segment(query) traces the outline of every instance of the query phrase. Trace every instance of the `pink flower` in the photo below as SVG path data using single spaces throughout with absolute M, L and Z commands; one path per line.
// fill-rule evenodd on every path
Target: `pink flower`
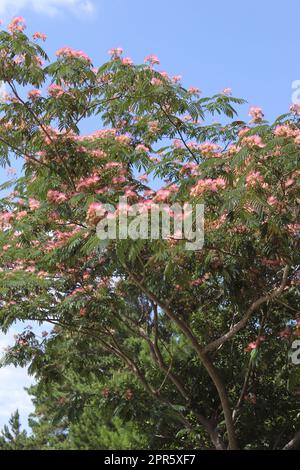
M 3 212 L 5 213 L 0 213 L 0 224 L 1 222 L 6 223 L 10 223 L 14 218 L 14 214 L 11 212 Z
M 150 149 L 143 144 L 139 144 L 136 146 L 136 150 L 142 152 L 148 152 L 149 150 Z
M 31 198 L 29 200 L 29 206 L 31 210 L 35 210 L 39 208 L 40 206 L 40 202 L 38 200 Z
M 183 147 L 183 143 L 178 139 L 174 139 L 172 143 L 172 144 L 175 148 L 179 149 Z
M 16 32 L 16 31 L 20 32 L 24 31 L 24 30 L 26 27 L 25 19 L 21 16 L 17 16 L 19 17 L 14 17 L 8 26 L 8 30 L 12 33 Z
M 193 94 L 197 95 L 201 93 L 201 90 L 199 88 L 191 86 L 191 87 L 188 88 L 188 92 L 191 94 Z
M 38 98 L 41 94 L 41 91 L 37 89 L 34 89 L 28 92 L 28 98 L 32 100 L 34 100 Z
M 39 32 L 35 32 L 33 35 L 33 39 L 37 40 L 39 39 L 43 41 L 45 41 L 47 37 L 45 33 Z
M 175 83 L 179 82 L 182 78 L 182 76 L 180 75 L 176 75 L 172 77 L 172 81 Z
M 250 352 L 258 347 L 262 341 L 265 341 L 265 337 L 263 336 L 259 336 L 256 341 L 250 342 L 244 349 L 245 352 Z
M 246 178 L 246 187 L 253 187 L 257 185 L 258 184 L 262 184 L 264 183 L 264 179 L 262 175 L 258 172 L 253 171 L 248 174 Z
M 295 139 L 295 143 L 298 145 L 300 145 L 300 134 L 296 136 Z
M 284 125 L 277 125 L 274 130 L 274 134 L 279 137 L 290 137 L 294 136 L 294 129 L 287 124 L 282 124 Z
M 242 139 L 242 143 L 246 146 L 250 148 L 256 148 L 254 147 L 260 148 L 264 148 L 265 146 L 260 136 L 256 135 L 250 135 L 252 136 L 247 136 Z
M 21 211 L 17 213 L 16 216 L 16 220 L 20 220 L 26 216 L 27 215 L 27 211 Z
M 153 198 L 155 201 L 156 202 L 163 202 L 167 200 L 171 194 L 171 191 L 167 189 L 161 189 L 157 191 L 155 197 Z
M 94 202 L 89 205 L 87 213 L 87 220 L 90 224 L 95 225 L 98 223 L 105 214 L 106 211 L 102 204 L 98 202 Z
M 241 137 L 243 137 L 250 129 L 249 127 L 245 127 L 243 128 L 238 132 L 238 136 Z
M 262 108 L 256 106 L 252 106 L 249 111 L 249 116 L 252 117 L 253 122 L 257 122 L 261 121 L 264 115 L 263 116 Z
M 158 121 L 151 121 L 149 122 L 148 123 L 148 128 L 149 132 L 153 134 L 157 133 L 159 129 L 159 125 Z
M 300 115 L 300 103 L 295 103 L 290 106 L 290 111 L 294 114 L 298 116 Z
M 127 178 L 124 176 L 115 176 L 117 177 L 113 177 L 112 180 L 112 184 L 119 184 L 123 183 L 127 181 Z
M 122 134 L 123 135 L 116 136 L 116 141 L 122 144 L 128 144 L 130 141 L 130 137 L 128 135 Z
M 60 204 L 68 200 L 66 194 L 63 193 L 58 191 L 53 190 L 49 190 L 47 194 L 47 198 L 50 203 L 55 203 Z
M 209 143 L 203 143 L 198 145 L 198 149 L 204 157 L 213 157 L 220 156 L 222 155 L 217 152 L 220 150 L 219 144 L 218 146 L 217 144 L 208 142 Z
M 154 193 L 154 191 L 150 189 L 149 190 L 145 190 L 143 193 L 145 197 L 152 196 Z
M 192 187 L 190 192 L 191 196 L 200 196 L 205 192 L 207 191 L 216 192 L 220 189 L 224 189 L 226 186 L 226 181 L 222 178 L 210 179 L 212 178 L 208 178 L 204 179 L 201 179 L 197 182 L 195 186 Z
M 147 56 L 144 59 L 144 63 L 149 63 L 151 65 L 155 65 L 155 64 L 159 65 L 160 63 L 160 62 L 157 56 L 153 54 L 151 54 Z
M 203 284 L 204 280 L 204 278 L 200 278 L 196 279 L 190 282 L 190 285 L 193 286 L 198 286 L 202 284 Z
M 146 175 L 140 175 L 138 179 L 143 182 L 148 182 L 148 176 Z
M 49 95 L 54 97 L 58 97 L 64 94 L 62 87 L 56 84 L 52 84 L 48 87 L 48 91 Z
M 90 151 L 90 155 L 96 158 L 102 159 L 103 158 L 107 157 L 107 155 L 103 150 L 97 149 L 95 149 Z
M 120 47 L 116 47 L 111 49 L 108 51 L 109 56 L 110 54 L 112 58 L 118 58 L 122 55 L 123 51 L 124 50 Z
M 271 206 L 277 206 L 279 203 L 278 199 L 274 196 L 270 196 L 267 200 L 268 204 Z
M 153 77 L 150 81 L 151 85 L 155 86 L 159 86 L 163 84 L 163 83 L 159 78 Z
M 232 93 L 232 89 L 228 87 L 227 87 L 223 89 L 223 94 L 230 96 Z
M 78 191 L 80 191 L 83 189 L 87 189 L 95 185 L 100 181 L 100 177 L 98 175 L 94 174 L 89 177 L 83 178 L 82 177 L 76 187 L 77 192 Z
M 130 57 L 126 57 L 122 59 L 122 64 L 125 65 L 129 66 L 133 65 L 133 61 Z
M 293 185 L 295 182 L 295 180 L 291 178 L 289 179 L 286 181 L 285 180 L 284 186 L 285 184 L 285 188 L 289 188 L 288 187 Z
M 170 78 L 168 73 L 165 71 L 160 71 L 159 73 L 164 79 L 168 80 Z
M 69 47 L 65 47 L 58 49 L 56 52 L 56 56 L 60 58 L 60 57 L 65 58 L 72 58 L 81 59 L 91 63 L 91 60 L 89 56 L 84 52 L 80 50 L 76 50 Z
M 248 343 L 248 345 L 244 348 L 244 352 L 250 352 L 254 349 L 256 349 L 257 345 L 256 341 Z

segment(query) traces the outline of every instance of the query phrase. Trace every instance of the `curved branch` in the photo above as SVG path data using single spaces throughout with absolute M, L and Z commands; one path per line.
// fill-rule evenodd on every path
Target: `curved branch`
M 282 293 L 285 287 L 287 282 L 290 265 L 288 263 L 284 269 L 282 280 L 280 286 L 269 293 L 261 297 L 254 302 L 250 306 L 241 320 L 236 323 L 229 331 L 220 337 L 210 343 L 204 347 L 203 352 L 206 353 L 213 351 L 224 343 L 229 340 L 239 332 L 247 323 L 253 313 L 262 305 L 267 302 L 270 302 Z

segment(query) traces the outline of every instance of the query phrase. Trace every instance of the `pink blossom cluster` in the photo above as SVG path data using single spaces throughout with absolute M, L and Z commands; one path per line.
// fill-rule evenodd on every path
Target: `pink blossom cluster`
M 193 162 L 188 162 L 184 164 L 183 164 L 180 170 L 180 174 L 186 174 L 199 175 L 199 171 L 197 163 Z
M 300 114 L 300 103 L 293 103 L 290 107 L 290 111 L 297 116 L 299 116 Z
M 68 198 L 67 198 L 66 194 L 55 190 L 49 190 L 47 194 L 47 198 L 50 203 L 59 204 L 66 202 Z
M 106 158 L 107 156 L 106 152 L 102 151 L 104 150 L 98 149 L 94 149 L 92 150 L 87 150 L 87 151 L 92 157 L 100 159 Z
M 34 89 L 28 92 L 28 98 L 32 100 L 35 100 L 41 96 L 41 91 L 37 89 Z
M 235 144 L 230 144 L 228 148 L 226 153 L 227 153 L 228 156 L 232 156 L 239 152 L 241 149 L 242 148 Z
M 172 77 L 171 80 L 172 82 L 177 83 L 181 81 L 182 77 L 181 75 L 176 75 Z
M 188 88 L 188 92 L 191 94 L 197 95 L 201 93 L 201 90 L 199 88 L 192 86 Z
M 258 135 L 250 135 L 252 136 L 247 136 L 243 137 L 242 142 L 242 144 L 250 148 L 264 148 L 265 146 L 265 145 L 262 140 L 262 138 Z
M 160 63 L 160 62 L 157 56 L 153 54 L 149 54 L 151 55 L 147 55 L 144 59 L 144 63 L 149 63 L 151 65 L 155 65 L 155 64 L 159 65 Z
M 55 231 L 54 235 L 56 240 L 59 242 L 63 243 L 65 242 L 81 231 L 81 228 L 77 226 L 76 226 L 71 230 L 67 231 L 63 231 L 65 232 L 59 230 Z
M 109 169 L 118 168 L 120 169 L 124 167 L 123 166 L 122 163 L 118 162 L 114 162 L 112 161 L 107 163 L 106 163 L 104 167 L 104 169 L 109 170 Z
M 205 282 L 205 278 L 204 276 L 199 278 L 198 278 L 191 281 L 190 280 L 190 285 L 195 287 L 201 285 Z
M 16 32 L 20 32 L 24 31 L 26 27 L 26 23 L 24 18 L 21 16 L 16 16 L 18 17 L 14 17 L 8 26 L 8 30 L 12 33 Z
M 252 121 L 255 122 L 260 122 L 262 119 L 264 115 L 263 116 L 262 108 L 257 106 L 252 106 L 249 111 L 249 116 L 252 117 Z
M 11 223 L 14 219 L 15 216 L 14 213 L 7 211 L 8 212 L 4 212 L 0 213 L 0 227 L 4 227 Z
M 247 134 L 250 129 L 249 127 L 243 127 L 243 128 L 239 130 L 238 135 L 240 138 L 244 136 L 246 134 Z
M 90 141 L 95 141 L 98 139 L 109 139 L 116 136 L 117 131 L 113 128 L 109 129 L 100 129 L 90 134 L 86 135 L 74 136 L 74 140 L 79 142 Z
M 127 178 L 123 175 L 119 175 L 121 176 L 116 176 L 112 178 L 112 184 L 114 185 L 118 185 L 126 182 L 127 180 Z
M 280 203 L 278 199 L 274 196 L 273 195 L 268 197 L 267 201 L 270 206 L 274 206 L 275 207 L 280 205 Z
M 55 84 L 51 84 L 48 88 L 48 91 L 49 95 L 56 98 L 64 94 L 64 92 L 63 88 L 59 85 Z
M 82 59 L 90 63 L 91 63 L 91 59 L 90 58 L 84 51 L 80 50 L 76 50 L 69 47 L 62 47 L 56 51 L 56 56 L 60 58 L 60 57 L 65 58 L 73 58 Z
M 119 58 L 122 54 L 123 53 L 123 49 L 120 47 L 114 47 L 116 48 L 111 48 L 108 52 L 108 53 L 111 57 L 115 59 L 115 58 Z
M 223 90 L 223 94 L 228 95 L 226 96 L 230 96 L 232 93 L 232 89 L 229 87 L 225 87 Z
M 39 39 L 43 41 L 47 41 L 46 40 L 47 37 L 45 33 L 41 32 L 35 32 L 33 35 L 33 39 L 37 40 Z
M 155 86 L 159 86 L 163 85 L 163 81 L 160 79 L 156 77 L 152 77 L 150 81 L 151 85 Z
M 129 136 L 125 134 L 120 134 L 122 135 L 117 135 L 115 138 L 116 141 L 122 144 L 126 144 L 125 145 L 129 144 L 131 139 L 130 136 Z
M 250 352 L 255 349 L 260 345 L 260 343 L 266 340 L 265 336 L 260 336 L 255 340 L 257 341 L 250 342 L 244 349 L 245 352 Z
M 153 201 L 158 202 L 163 202 L 167 200 L 171 195 L 177 192 L 178 192 L 179 189 L 177 185 L 176 184 L 172 184 L 166 188 L 163 188 L 157 191 L 153 199 Z
M 25 217 L 27 216 L 27 211 L 23 210 L 23 211 L 16 212 L 16 217 L 15 215 L 16 220 L 20 220 Z
M 100 181 L 100 177 L 96 174 L 92 174 L 91 176 L 83 178 L 81 178 L 76 187 L 76 190 L 79 191 L 87 189 L 96 185 Z
M 148 129 L 151 134 L 155 134 L 157 133 L 159 129 L 159 125 L 158 121 L 149 121 L 148 124 Z
M 294 236 L 299 236 L 300 232 L 300 224 L 296 223 L 294 224 L 288 224 L 287 227 L 290 234 Z
M 94 202 L 89 205 L 87 212 L 87 221 L 92 225 L 96 225 L 99 221 L 105 215 L 106 211 L 102 203 L 98 202 Z
M 137 150 L 135 151 L 142 152 L 148 152 L 149 150 L 149 148 L 143 144 L 138 144 L 135 149 Z
M 173 147 L 178 148 L 176 149 L 180 149 L 183 148 L 183 144 L 181 140 L 177 139 L 174 139 L 172 143 Z
M 201 153 L 204 157 L 219 157 L 223 155 L 219 152 L 220 150 L 220 148 L 218 144 L 207 142 L 209 143 L 203 143 L 198 145 L 197 148 Z
M 246 178 L 246 187 L 253 187 L 257 185 L 258 184 L 262 185 L 264 183 L 264 179 L 262 175 L 257 171 L 253 171 L 249 173 Z
M 196 196 L 202 195 L 204 192 L 208 191 L 215 192 L 226 187 L 226 182 L 223 177 L 222 179 L 221 177 L 216 179 L 208 178 L 199 180 L 196 184 L 196 185 L 191 188 L 190 195 L 195 197 Z
M 122 64 L 128 66 L 134 65 L 133 64 L 133 60 L 129 57 L 126 57 L 122 58 Z
M 296 130 L 288 124 L 284 124 L 280 125 L 277 125 L 274 130 L 274 135 L 275 135 L 279 137 L 294 137 L 298 135 L 299 135 L 298 131 Z
M 45 126 L 40 126 L 41 135 L 46 145 L 50 145 L 52 142 L 53 141 L 57 140 L 59 136 L 63 135 L 63 131 L 59 131 L 58 129 L 52 128 L 54 127 L 43 125 Z M 43 156 L 46 154 L 42 154 Z
M 29 198 L 29 207 L 32 211 L 33 210 L 39 209 L 40 206 L 40 202 L 37 200 L 33 198 Z

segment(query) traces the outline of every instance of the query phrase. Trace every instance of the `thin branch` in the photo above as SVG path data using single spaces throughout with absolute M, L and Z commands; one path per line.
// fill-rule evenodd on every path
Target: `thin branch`
M 273 300 L 282 293 L 285 287 L 287 282 L 290 266 L 291 265 L 287 264 L 284 269 L 282 280 L 280 286 L 269 293 L 261 297 L 251 304 L 245 314 L 240 321 L 235 324 L 229 331 L 217 339 L 213 341 L 204 347 L 203 352 L 206 353 L 210 352 L 214 350 L 237 334 L 242 328 L 244 328 L 253 313 L 262 305 Z

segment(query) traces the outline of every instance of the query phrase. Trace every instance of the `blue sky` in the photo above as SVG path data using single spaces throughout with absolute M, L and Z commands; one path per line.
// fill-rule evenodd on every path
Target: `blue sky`
M 0 16 L 6 24 L 13 14 L 26 17 L 29 32 L 42 31 L 47 34 L 46 50 L 52 55 L 62 45 L 85 50 L 97 66 L 107 59 L 107 49 L 118 46 L 123 47 L 126 55 L 131 56 L 135 62 L 142 62 L 144 57 L 152 52 L 161 59 L 160 70 L 167 70 L 171 75 L 182 74 L 184 85 L 200 87 L 204 95 L 210 95 L 228 87 L 232 88 L 234 96 L 246 98 L 249 104 L 241 108 L 241 117 L 246 120 L 249 105 L 258 105 L 263 107 L 266 118 L 271 120 L 287 111 L 292 99 L 292 82 L 300 79 L 299 60 L 298 21 L 300 14 L 300 0 L 286 0 L 282 2 L 254 0 L 247 4 L 238 0 L 143 0 L 0 0 Z M 30 409 L 30 402 L 22 388 L 30 382 L 25 371 L 12 368 L 0 369 L 0 427 L 6 422 L 11 412 L 18 407 L 25 422 Z M 0 347 L 8 343 L 11 339 L 0 334 Z M 0 182 L 6 179 L 5 171 L 0 168 Z

